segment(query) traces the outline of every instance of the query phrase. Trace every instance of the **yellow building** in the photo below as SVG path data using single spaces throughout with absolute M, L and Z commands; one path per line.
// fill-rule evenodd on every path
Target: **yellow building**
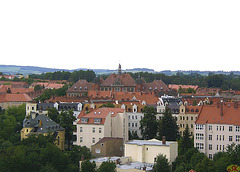
M 24 119 L 23 124 L 23 128 L 21 131 L 21 140 L 27 138 L 29 135 L 34 134 L 41 134 L 47 136 L 45 135 L 51 134 L 56 138 L 56 142 L 55 144 L 62 150 L 64 150 L 65 140 L 65 129 L 62 127 L 45 115 L 39 115 L 35 118 L 33 120 L 31 116 L 28 116 L 29 119 Z

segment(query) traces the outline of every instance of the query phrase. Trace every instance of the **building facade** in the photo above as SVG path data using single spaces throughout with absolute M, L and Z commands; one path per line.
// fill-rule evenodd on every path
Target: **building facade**
M 224 151 L 227 147 L 227 146 L 232 144 L 232 143 L 236 144 L 240 144 L 240 110 L 239 106 L 237 102 L 231 103 L 219 102 L 214 105 L 208 105 L 202 106 L 201 110 L 195 123 L 194 138 L 194 145 L 199 151 L 205 153 L 211 160 L 216 152 Z
M 150 140 L 132 140 L 125 143 L 125 157 L 131 157 L 131 161 L 136 161 L 144 163 L 154 163 L 156 160 L 157 155 L 161 153 L 161 154 L 166 155 L 166 157 L 170 163 L 170 164 L 175 161 L 175 160 L 178 155 L 178 143 L 176 142 L 163 141 L 165 140 L 161 141 L 154 139 Z
M 118 108 L 101 108 L 92 111 L 86 115 L 84 111 L 78 116 L 78 122 L 76 123 L 77 129 L 78 130 L 74 133 L 76 136 L 76 140 L 73 145 L 86 146 L 89 148 L 100 140 L 105 137 L 114 137 L 123 138 L 124 141 L 128 140 L 128 119 L 124 109 Z
M 40 134 L 45 136 L 49 134 L 52 134 L 56 139 L 56 140 L 55 144 L 62 150 L 64 150 L 65 142 L 65 129 L 49 118 L 45 115 L 40 115 L 36 116 L 31 116 L 26 119 L 24 119 L 23 124 L 23 128 L 21 131 L 21 140 L 22 140 L 33 134 L 38 135 Z

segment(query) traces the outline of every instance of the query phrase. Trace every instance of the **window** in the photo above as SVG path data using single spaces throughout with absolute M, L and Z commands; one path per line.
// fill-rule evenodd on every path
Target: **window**
M 135 127 L 137 127 L 137 123 L 135 123 Z
M 204 136 L 204 135 L 200 133 L 196 133 L 196 140 L 203 140 Z
M 80 127 L 80 132 L 83 132 L 83 129 L 84 128 Z
M 212 131 L 212 125 L 209 125 L 209 131 Z
M 191 117 L 191 120 L 193 120 L 193 117 Z
M 80 137 L 80 143 L 83 142 L 83 137 Z
M 212 135 L 209 135 L 209 140 L 212 140 Z
M 94 123 L 100 123 L 101 122 L 101 118 L 94 118 Z
M 232 141 L 232 136 L 229 136 L 229 141 Z
M 95 143 L 95 138 L 93 138 L 92 141 L 92 143 Z
M 103 129 L 99 128 L 99 133 L 102 133 L 102 130 Z
M 216 149 L 217 151 L 218 149 L 218 144 Z
M 223 134 L 222 139 L 224 142 L 224 136 Z
M 217 127 L 217 132 L 218 130 L 218 125 Z
M 204 148 L 204 144 L 202 143 L 196 143 L 196 148 L 200 150 L 202 150 Z
M 236 132 L 239 132 L 240 130 L 240 126 L 236 126 Z
M 95 127 L 93 127 L 92 132 L 95 133 Z
M 196 130 L 203 130 L 203 125 L 199 124 L 196 125 Z
M 81 118 L 81 122 L 83 123 L 87 123 L 88 122 L 88 118 Z
M 32 110 L 34 110 L 34 107 L 32 107 Z
M 212 150 L 212 144 L 209 144 L 209 150 Z
M 229 126 L 229 131 L 232 131 L 232 126 Z
M 222 126 L 222 131 L 224 131 L 224 126 Z
M 209 159 L 213 160 L 211 159 L 213 159 L 213 155 L 211 154 L 209 154 Z
M 236 142 L 239 142 L 240 140 L 240 135 L 236 135 Z
M 95 149 L 95 153 L 99 154 L 100 152 L 101 154 L 101 149 L 97 148 Z

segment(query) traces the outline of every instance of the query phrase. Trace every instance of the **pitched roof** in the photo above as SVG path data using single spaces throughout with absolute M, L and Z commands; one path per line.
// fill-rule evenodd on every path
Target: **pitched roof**
M 49 118 L 48 116 L 44 115 L 39 115 L 35 118 L 33 119 L 25 119 L 23 123 L 24 127 L 26 127 L 35 128 L 30 132 L 33 133 L 46 133 L 50 132 L 61 131 L 65 129 L 58 124 Z
M 105 118 L 106 120 L 107 116 L 111 114 L 111 116 L 115 116 L 119 113 L 122 113 L 126 110 L 119 108 L 100 108 L 98 109 L 93 111 L 89 113 L 84 115 L 84 112 L 79 114 L 78 118 L 80 118 L 80 120 L 76 123 L 81 124 L 104 124 L 105 122 Z M 101 119 L 101 122 L 99 123 L 94 123 L 94 119 L 96 118 Z M 82 118 L 88 118 L 88 121 L 86 122 L 82 122 Z
M 179 90 L 180 86 L 182 89 L 186 89 L 191 88 L 195 90 L 199 87 L 196 85 L 179 85 L 173 84 L 169 84 L 169 86 L 168 86 L 170 89 Z
M 73 92 L 86 91 L 92 90 L 93 88 L 94 83 L 89 83 L 88 81 L 84 80 L 81 80 L 77 81 L 77 82 L 73 84 L 73 86 L 68 89 L 68 93 L 69 91 Z M 88 89 L 85 89 L 86 88 Z
M 195 123 L 198 124 L 203 124 L 207 123 L 214 124 L 222 124 L 239 125 L 240 127 L 240 109 L 239 105 L 236 104 L 238 103 L 225 103 L 221 102 L 223 103 L 219 103 L 212 105 L 208 105 L 202 106 L 202 108 L 198 115 L 198 117 Z
M 102 83 L 102 86 L 110 86 L 114 85 L 119 84 L 126 86 L 135 86 L 135 82 L 136 83 L 134 79 L 132 78 L 130 74 L 126 73 L 121 74 L 121 75 L 113 73 L 114 74 L 109 75 Z
M 161 80 L 154 80 L 153 82 L 149 83 L 143 83 L 144 91 L 144 92 L 155 91 L 155 90 L 158 91 L 169 91 L 169 89 L 167 85 Z
M 33 100 L 26 94 L 1 94 L 0 98 L 0 102 L 28 102 Z

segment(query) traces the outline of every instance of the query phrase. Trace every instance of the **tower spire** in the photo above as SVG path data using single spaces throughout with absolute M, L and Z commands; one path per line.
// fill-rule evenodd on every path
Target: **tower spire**
M 122 71 L 121 70 L 121 64 L 119 63 L 118 71 L 118 75 L 121 75 Z

